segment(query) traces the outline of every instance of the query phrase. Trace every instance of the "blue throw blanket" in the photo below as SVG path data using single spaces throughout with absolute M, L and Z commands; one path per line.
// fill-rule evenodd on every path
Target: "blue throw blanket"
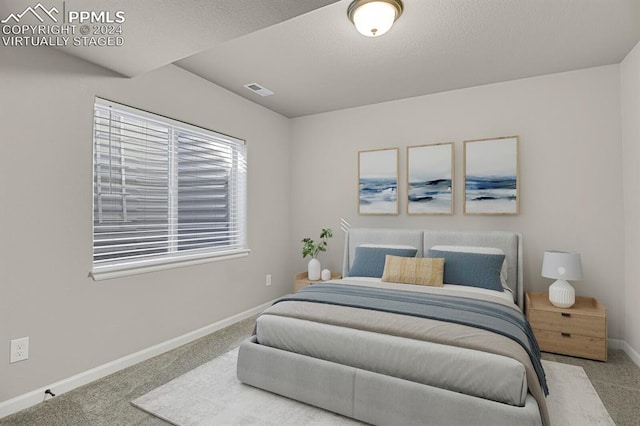
M 516 309 L 499 303 L 461 297 L 409 291 L 326 283 L 322 283 L 306 287 L 295 294 L 280 299 L 274 303 L 285 301 L 298 301 L 320 303 L 367 309 L 413 316 L 449 322 L 484 329 L 508 337 L 521 345 L 529 356 L 545 395 L 549 395 L 546 379 L 540 357 L 540 350 L 531 328 L 523 313 Z

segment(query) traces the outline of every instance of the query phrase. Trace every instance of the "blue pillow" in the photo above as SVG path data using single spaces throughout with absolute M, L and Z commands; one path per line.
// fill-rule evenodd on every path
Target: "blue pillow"
M 492 254 L 461 252 L 443 251 L 430 249 L 428 252 L 428 257 L 445 259 L 443 280 L 445 284 L 453 284 L 484 288 L 501 292 L 503 291 L 500 277 L 502 266 L 505 256 L 501 254 Z
M 390 255 L 404 257 L 415 257 L 418 249 L 382 247 L 366 247 L 360 246 L 356 248 L 354 261 L 347 275 L 349 277 L 370 277 L 381 278 L 383 274 L 385 265 L 386 255 Z

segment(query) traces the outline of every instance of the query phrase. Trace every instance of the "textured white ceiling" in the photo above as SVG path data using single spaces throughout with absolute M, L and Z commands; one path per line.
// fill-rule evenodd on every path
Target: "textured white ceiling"
M 4 18 L 11 13 L 19 13 L 29 6 L 34 7 L 39 1 L 48 8 L 56 7 L 60 12 L 59 17 L 63 16 L 62 11 L 108 11 L 112 13 L 123 10 L 126 21 L 122 24 L 124 45 L 116 47 L 76 46 L 59 47 L 67 54 L 78 57 L 130 77 L 142 74 L 188 56 L 210 48 L 217 44 L 258 30 L 308 12 L 338 0 L 306 0 L 302 1 L 288 0 L 0 0 L 0 17 Z
M 46 6 L 69 10 L 122 10 L 126 12 L 124 30 L 125 46 L 116 48 L 76 47 L 62 48 L 65 52 L 130 77 L 173 63 L 289 118 L 497 82 L 609 64 L 619 63 L 640 39 L 640 0 L 404 0 L 404 13 L 388 33 L 378 38 L 368 38 L 358 34 L 346 15 L 349 0 L 0 0 L 0 18 L 41 2 Z M 273 96 L 261 97 L 242 86 L 256 82 L 275 92 Z
M 225 88 L 288 117 L 294 117 L 497 82 L 609 64 L 619 63 L 640 39 L 640 0 L 404 0 L 405 10 L 390 32 L 378 38 L 368 38 L 358 34 L 345 15 L 350 0 L 343 0 L 273 26 L 216 45 L 212 48 L 179 61 L 178 65 Z M 256 82 L 275 92 L 273 96 L 263 98 L 247 90 L 243 84 Z

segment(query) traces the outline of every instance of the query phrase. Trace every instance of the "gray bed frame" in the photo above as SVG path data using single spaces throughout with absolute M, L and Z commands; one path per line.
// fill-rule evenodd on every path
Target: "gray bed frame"
M 384 425 L 542 425 L 538 404 L 530 394 L 526 397 L 525 406 L 518 407 L 438 388 L 258 344 L 254 336 L 240 345 L 237 375 L 242 382 L 263 389 L 371 424 Z M 349 231 L 345 243 L 343 272 L 347 272 L 352 263 L 356 247 L 363 244 L 411 245 L 424 255 L 433 245 L 457 245 L 495 247 L 505 251 L 508 268 L 508 283 L 518 304 L 522 308 L 523 295 L 522 276 L 522 239 L 518 233 L 495 231 L 445 231 L 353 228 Z

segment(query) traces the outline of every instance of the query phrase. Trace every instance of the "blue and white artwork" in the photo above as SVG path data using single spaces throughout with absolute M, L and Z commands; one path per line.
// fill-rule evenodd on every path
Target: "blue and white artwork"
M 519 214 L 518 183 L 518 136 L 482 140 L 465 141 L 465 200 L 464 213 L 469 214 Z
M 398 214 L 398 148 L 359 152 L 359 214 Z
M 453 143 L 427 145 L 407 147 L 407 178 L 408 182 L 407 209 L 407 214 L 453 214 Z

